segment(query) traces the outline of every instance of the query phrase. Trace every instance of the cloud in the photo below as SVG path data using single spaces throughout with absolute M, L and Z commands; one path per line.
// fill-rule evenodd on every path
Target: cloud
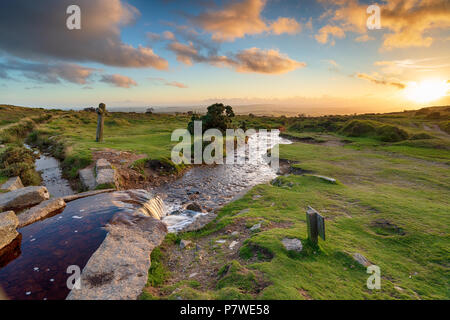
M 235 55 L 235 60 L 231 63 L 235 68 L 237 72 L 250 72 L 270 74 L 280 74 L 289 72 L 299 68 L 306 67 L 305 63 L 296 61 L 291 59 L 286 55 L 280 54 L 278 50 L 262 50 L 258 48 L 253 48 L 241 51 Z
M 440 29 L 444 29 L 450 27 L 450 4 L 448 0 L 429 0 L 425 1 L 405 0 L 385 0 L 383 4 L 380 4 L 381 10 L 381 27 L 385 31 L 382 49 L 389 50 L 396 48 L 421 47 L 429 47 L 433 42 L 433 38 L 429 31 Z M 322 17 L 329 19 L 329 23 L 326 27 L 336 26 L 340 28 L 345 32 L 354 32 L 363 35 L 355 39 L 356 41 L 367 40 L 371 40 L 367 33 L 366 22 L 368 17 L 366 10 L 369 5 L 361 3 L 357 0 L 321 0 L 322 3 L 326 5 L 327 9 Z M 315 36 L 318 42 L 323 43 L 327 43 L 327 36 L 321 35 L 319 30 L 319 35 Z M 328 8 L 332 5 L 332 9 Z
M 315 35 L 316 41 L 322 44 L 326 44 L 328 42 L 329 38 L 330 35 L 335 37 L 338 38 L 343 38 L 345 37 L 345 33 L 343 29 L 337 26 L 327 25 L 320 29 L 318 34 Z M 334 40 L 331 40 L 331 45 L 334 45 Z
M 407 70 L 413 70 L 422 72 L 429 71 L 438 70 L 442 70 L 450 67 L 450 63 L 439 63 L 445 61 L 441 58 L 426 58 L 424 59 L 409 59 L 386 61 L 376 61 L 373 65 L 381 67 L 382 72 L 386 74 L 393 74 L 397 75 L 401 74 Z M 437 61 L 438 63 L 433 63 Z
M 32 63 L 15 60 L 10 60 L 5 63 L 0 63 L 0 76 L 1 78 L 2 72 L 9 77 L 9 72 L 19 72 L 26 78 L 45 83 L 56 84 L 64 81 L 77 84 L 86 84 L 90 78 L 97 69 L 84 67 L 76 64 L 64 63 L 49 64 L 43 63 Z
M 375 40 L 375 38 L 371 37 L 367 34 L 364 34 L 356 38 L 355 39 L 356 42 L 365 42 L 373 40 Z
M 192 22 L 206 31 L 212 34 L 212 39 L 216 41 L 233 41 L 237 38 L 242 38 L 248 35 L 255 35 L 267 32 L 272 33 L 277 35 L 285 33 L 292 34 L 296 33 L 300 31 L 300 24 L 294 19 L 281 17 L 274 21 L 267 21 L 260 15 L 266 4 L 266 0 L 243 0 L 241 1 L 232 1 L 224 6 L 222 9 L 211 9 L 191 18 Z
M 184 88 L 188 88 L 188 86 L 180 82 L 174 81 L 167 81 L 166 79 L 162 78 L 148 78 L 153 81 L 154 81 L 163 85 L 170 86 L 171 86 L 184 89 Z
M 300 32 L 301 30 L 301 26 L 296 20 L 292 18 L 281 17 L 275 21 L 270 24 L 271 30 L 272 33 L 276 35 L 280 35 L 284 33 L 291 34 L 295 34 Z
M 240 51 L 235 54 L 231 54 L 228 56 L 222 56 L 215 54 L 211 54 L 203 55 L 195 48 L 192 42 L 187 45 L 177 42 L 173 42 L 167 47 L 177 55 L 177 60 L 187 65 L 192 65 L 193 62 L 204 63 L 219 67 L 230 67 L 241 73 L 253 73 L 276 74 L 280 74 L 292 71 L 298 68 L 306 67 L 305 63 L 296 61 L 274 49 L 264 50 L 257 48 L 252 48 Z
M 366 80 L 376 84 L 383 85 L 393 86 L 399 89 L 403 89 L 407 86 L 405 84 L 401 82 L 396 80 L 392 80 L 379 77 L 377 74 L 372 76 L 364 73 L 357 73 L 356 76 L 357 78 Z
M 340 72 L 341 66 L 334 60 L 330 59 L 328 60 L 324 60 L 324 62 L 326 62 L 329 66 L 329 71 L 336 72 Z
M 112 74 L 114 75 L 103 75 L 101 79 L 99 80 L 102 82 L 111 84 L 117 87 L 125 88 L 129 88 L 132 86 L 137 86 L 137 83 L 132 79 L 126 76 L 121 75 L 117 74 Z
M 195 48 L 192 42 L 190 42 L 186 45 L 181 43 L 177 41 L 174 41 L 168 45 L 168 49 L 175 53 L 177 61 L 181 62 L 187 65 L 192 65 L 194 60 L 196 62 L 201 62 L 205 61 L 205 59 L 201 57 L 198 50 Z
M 124 67 L 151 67 L 162 70 L 168 68 L 168 62 L 154 53 L 151 48 L 140 46 L 136 48 L 123 42 L 120 37 L 120 28 L 133 23 L 139 15 L 139 11 L 134 7 L 120 0 L 77 0 L 76 4 L 81 8 L 81 30 L 68 30 L 66 26 L 66 8 L 75 1 L 69 0 L 43 0 L 37 1 L 16 0 L 12 1 L 0 1 L 0 50 L 22 58 L 38 60 L 47 59 L 57 59 L 73 61 L 97 62 L 106 65 Z

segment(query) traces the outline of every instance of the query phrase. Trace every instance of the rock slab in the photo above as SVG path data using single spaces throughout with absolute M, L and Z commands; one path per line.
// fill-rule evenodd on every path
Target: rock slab
M 112 165 L 105 159 L 98 159 L 95 166 L 96 176 L 95 180 L 96 186 L 103 185 L 113 185 L 117 187 L 118 185 L 118 177 L 115 169 L 113 169 Z
M 18 215 L 19 223 L 19 228 L 21 228 L 43 219 L 50 216 L 54 215 L 54 213 L 64 208 L 66 205 L 65 201 L 61 198 L 53 199 L 44 201 L 38 205 L 27 210 Z
M 84 188 L 91 190 L 95 189 L 96 185 L 96 180 L 92 169 L 91 168 L 87 168 L 79 171 L 79 174 L 80 180 Z
M 21 177 L 13 177 L 9 179 L 8 180 L 8 181 L 2 185 L 0 186 L 0 190 L 7 191 L 13 191 L 19 189 L 24 188 L 24 187 L 20 178 Z
M 9 244 L 19 235 L 16 229 L 19 223 L 18 219 L 13 211 L 8 211 L 0 213 L 0 249 L 1 249 Z
M 125 217 L 121 213 L 112 219 L 111 223 L 106 226 L 108 233 L 103 243 L 92 256 L 83 270 L 80 280 L 81 289 L 72 289 L 66 300 L 134 300 L 138 298 L 147 282 L 148 270 L 151 264 L 150 255 L 153 249 L 161 244 L 167 233 L 167 227 L 160 220 L 140 214 L 129 215 Z
M 0 211 L 11 210 L 15 210 L 27 208 L 38 204 L 50 198 L 50 195 L 46 187 L 40 186 L 31 186 L 11 191 L 6 193 L 0 194 Z

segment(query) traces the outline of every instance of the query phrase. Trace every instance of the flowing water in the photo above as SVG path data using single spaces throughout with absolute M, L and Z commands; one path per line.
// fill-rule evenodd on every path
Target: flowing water
M 69 202 L 63 212 L 52 217 L 19 229 L 20 236 L 0 253 L 0 285 L 10 299 L 29 299 L 37 300 L 48 299 L 64 299 L 69 291 L 66 282 L 70 274 L 66 273 L 68 266 L 75 265 L 82 270 L 91 256 L 98 248 L 106 236 L 105 226 L 116 213 L 124 212 L 129 213 L 139 209 L 146 214 L 162 220 L 168 225 L 169 231 L 178 232 L 193 222 L 202 213 L 183 210 L 184 205 L 193 199 L 204 207 L 215 209 L 220 207 L 243 194 L 253 186 L 269 181 L 277 176 L 277 172 L 266 163 L 264 156 L 267 150 L 278 144 L 290 144 L 289 140 L 280 138 L 278 134 L 270 135 L 259 133 L 249 137 L 248 145 L 253 147 L 242 149 L 231 156 L 236 160 L 241 160 L 243 164 L 229 164 L 194 167 L 181 178 L 151 192 L 132 190 L 101 194 Z M 58 160 L 44 155 L 36 161 L 37 170 L 41 170 L 44 183 L 53 197 L 61 196 L 73 193 L 67 181 L 62 178 Z M 165 194 L 164 202 L 154 195 Z M 262 148 L 253 148 L 259 144 Z
M 41 154 L 38 151 L 34 150 L 35 154 L 39 156 L 39 157 L 35 162 L 36 171 L 40 172 L 42 179 L 42 183 L 48 190 L 51 196 L 55 198 L 58 197 L 63 197 L 69 195 L 73 195 L 74 193 L 69 183 L 69 181 L 63 178 L 60 163 L 56 158 L 47 155 Z M 25 144 L 24 146 L 29 149 L 33 150 L 31 147 Z
M 195 167 L 186 173 L 183 177 L 156 190 L 155 193 L 167 196 L 164 200 L 169 214 L 163 220 L 168 226 L 169 231 L 174 232 L 181 231 L 194 221 L 199 214 L 191 211 L 183 211 L 183 205 L 194 201 L 205 207 L 215 209 L 220 207 L 243 194 L 255 185 L 267 182 L 277 177 L 277 170 L 272 168 L 264 158 L 268 150 L 279 144 L 289 144 L 293 142 L 279 136 L 279 131 L 271 132 L 259 132 L 249 137 L 248 144 L 230 156 L 235 158 L 235 164 L 223 164 L 212 166 L 201 166 Z M 240 159 L 241 164 L 237 164 Z
M 10 299 L 24 300 L 65 299 L 69 291 L 66 282 L 70 274 L 66 273 L 68 266 L 75 265 L 82 270 L 91 256 L 98 248 L 106 236 L 105 226 L 115 214 L 121 212 L 130 213 L 134 211 L 153 198 L 149 192 L 133 190 L 102 194 L 69 202 L 62 213 L 17 230 L 22 235 L 11 243 L 8 254 L 1 256 L 0 263 L 0 285 Z M 158 200 L 154 204 L 150 201 L 147 213 L 153 216 L 160 216 Z

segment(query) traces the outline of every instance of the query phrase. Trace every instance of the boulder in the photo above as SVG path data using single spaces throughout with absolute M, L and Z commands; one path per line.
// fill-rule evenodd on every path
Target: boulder
M 0 186 L 0 190 L 7 191 L 13 191 L 24 187 L 20 178 L 21 177 L 14 177 L 9 179 L 8 180 L 8 181 L 2 185 Z
M 69 300 L 136 300 L 140 295 L 147 282 L 149 268 L 151 264 L 150 255 L 154 248 L 161 244 L 167 233 L 167 228 L 160 220 L 140 214 L 124 214 L 126 217 L 112 219 L 111 223 L 106 226 L 108 233 L 103 243 L 91 257 L 83 270 L 80 279 L 81 289 L 72 289 L 67 298 Z
M 255 232 L 260 231 L 261 227 L 261 223 L 260 223 L 253 225 L 250 229 L 251 232 Z
M 86 191 L 88 192 L 79 193 L 74 195 L 70 195 L 62 197 L 62 198 L 66 203 L 69 202 L 80 199 L 104 193 L 108 193 L 116 191 L 116 189 L 102 189 L 104 190 Z
M 180 243 L 180 249 L 183 249 L 189 246 L 192 242 L 188 240 L 181 240 Z
M 301 252 L 303 248 L 301 241 L 301 240 L 294 238 L 284 238 L 282 241 L 282 243 L 286 250 L 291 251 Z
M 17 217 L 13 211 L 8 211 L 0 213 L 0 249 L 1 249 L 11 243 L 19 234 L 16 230 L 17 226 L 18 226 L 19 222 Z
M 65 207 L 66 205 L 65 201 L 61 198 L 56 198 L 58 199 L 53 199 L 44 201 L 38 205 L 27 210 L 23 212 L 18 215 L 19 223 L 19 228 L 24 227 L 44 218 L 52 216 L 57 212 Z
M 79 171 L 79 175 L 81 183 L 85 189 L 91 190 L 95 189 L 96 185 L 96 180 L 92 169 L 91 168 L 87 168 Z
M 359 253 L 354 253 L 352 256 L 356 262 L 357 262 L 362 265 L 362 266 L 367 267 L 371 265 L 372 265 L 368 260 L 368 259 L 361 254 Z
M 184 232 L 188 232 L 200 230 L 215 219 L 217 218 L 217 215 L 211 212 L 211 213 L 204 214 L 200 214 L 196 216 L 194 221 L 189 225 L 181 230 Z
M 40 186 L 31 186 L 11 191 L 6 193 L 0 194 L 0 211 L 9 210 L 14 210 L 27 208 L 38 204 L 50 198 L 50 195 L 46 187 Z
M 203 212 L 202 206 L 196 202 L 191 202 L 193 203 L 189 203 L 186 207 L 187 210 L 195 211 L 196 212 Z
M 96 173 L 98 174 L 99 171 L 105 169 L 113 169 L 111 163 L 105 159 L 98 159 L 96 163 Z
M 108 185 L 112 185 L 116 186 L 117 184 L 117 180 L 116 171 L 113 169 L 102 169 L 97 171 L 96 182 L 96 186 L 108 184 Z

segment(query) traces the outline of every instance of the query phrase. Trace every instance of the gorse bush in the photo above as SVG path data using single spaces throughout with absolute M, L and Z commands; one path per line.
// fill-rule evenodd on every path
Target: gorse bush
M 0 173 L 7 177 L 12 177 L 19 176 L 25 186 L 30 185 L 39 185 L 41 181 L 41 177 L 35 170 L 35 166 L 34 162 L 36 158 L 32 151 L 27 149 L 22 146 L 13 146 L 7 148 L 0 156 Z
M 391 125 L 387 125 L 379 122 L 368 120 L 349 120 L 343 127 L 340 132 L 345 135 L 352 137 L 368 137 L 376 139 L 385 142 L 396 142 L 405 140 L 409 138 L 409 134 L 404 130 L 396 126 Z

